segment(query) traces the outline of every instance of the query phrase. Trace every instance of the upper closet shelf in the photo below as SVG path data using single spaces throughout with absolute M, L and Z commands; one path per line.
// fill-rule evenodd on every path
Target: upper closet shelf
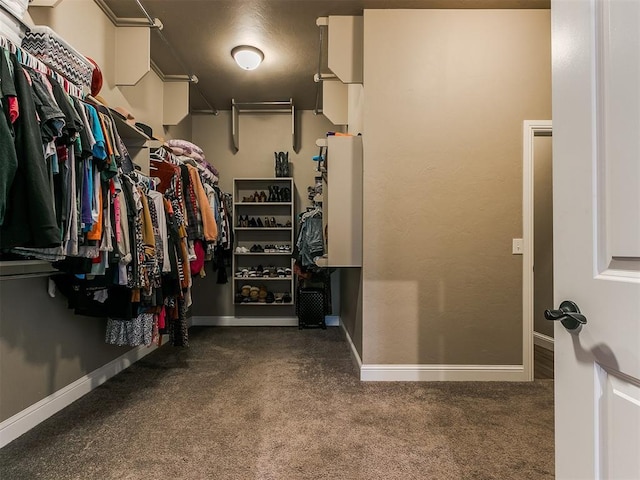
M 292 148 L 295 152 L 299 151 L 296 134 L 295 107 L 292 97 L 287 101 L 244 102 L 237 102 L 232 98 L 232 139 L 235 150 L 239 151 L 239 124 L 238 117 L 240 113 L 269 113 L 273 114 L 282 113 L 291 113 Z
M 140 146 L 151 138 L 145 134 L 141 131 L 124 120 L 119 115 L 115 114 L 111 116 L 113 116 L 119 134 L 123 141 L 129 146 Z

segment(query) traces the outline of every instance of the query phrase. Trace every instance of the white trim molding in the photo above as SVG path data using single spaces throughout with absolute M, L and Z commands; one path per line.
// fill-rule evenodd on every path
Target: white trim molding
M 247 317 L 225 316 L 193 316 L 191 326 L 232 326 L 236 327 L 259 326 L 298 326 L 298 317 Z
M 534 340 L 534 344 L 546 349 L 550 351 L 554 351 L 554 338 L 537 332 L 533 333 Z
M 141 346 L 134 348 L 117 358 L 68 385 L 0 423 L 0 449 L 6 445 L 77 400 L 158 348 L 154 345 L 149 347 Z
M 362 372 L 362 361 L 360 356 L 355 345 L 352 340 L 348 331 L 341 319 L 339 323 L 341 328 L 350 347 L 350 351 L 352 360 L 359 374 L 361 378 Z
M 236 327 L 259 326 L 298 326 L 298 317 L 247 317 L 225 316 L 191 316 L 191 326 L 232 326 Z M 340 325 L 340 320 L 339 316 L 326 316 L 325 321 L 326 325 L 331 327 Z
M 526 381 L 524 366 L 520 365 L 447 365 L 437 364 L 431 365 L 409 364 L 404 365 L 384 364 L 362 364 L 360 371 L 360 380 L 365 381 L 418 381 L 422 382 L 441 381 Z
M 533 308 L 534 288 L 534 274 L 533 270 L 534 260 L 533 256 L 534 240 L 534 140 L 536 136 L 547 136 L 552 134 L 552 120 L 524 120 L 523 125 L 523 257 L 522 261 L 523 275 L 522 287 L 523 291 L 522 311 L 523 329 L 523 365 L 526 376 L 525 380 L 530 381 L 534 380 L 534 334 Z

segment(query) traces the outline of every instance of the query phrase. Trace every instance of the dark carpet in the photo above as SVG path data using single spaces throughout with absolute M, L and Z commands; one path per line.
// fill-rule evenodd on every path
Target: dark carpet
M 0 451 L 0 477 L 4 480 L 35 479 L 256 479 L 511 479 L 552 479 L 554 469 L 553 380 L 538 380 L 532 383 L 461 382 L 449 383 L 362 383 L 358 379 L 341 329 L 301 330 L 294 328 L 192 328 L 190 349 L 162 347 Z

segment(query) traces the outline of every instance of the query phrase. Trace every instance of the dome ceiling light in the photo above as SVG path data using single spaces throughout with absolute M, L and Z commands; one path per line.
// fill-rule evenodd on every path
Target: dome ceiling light
M 260 65 L 264 58 L 264 53 L 256 47 L 245 45 L 235 47 L 231 50 L 231 54 L 240 67 L 246 70 L 254 70 Z

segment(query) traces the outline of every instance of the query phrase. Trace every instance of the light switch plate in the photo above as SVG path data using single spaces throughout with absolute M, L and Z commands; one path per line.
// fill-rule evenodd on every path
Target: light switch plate
M 517 255 L 522 255 L 523 253 L 523 239 L 519 238 L 515 238 L 517 239 L 512 239 L 512 254 Z

